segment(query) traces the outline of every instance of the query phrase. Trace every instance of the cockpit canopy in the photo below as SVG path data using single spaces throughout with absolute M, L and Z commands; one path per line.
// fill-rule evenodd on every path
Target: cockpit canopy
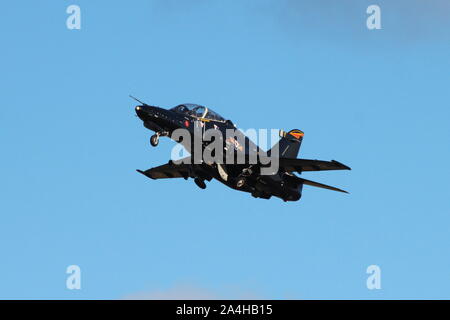
M 192 116 L 199 118 L 202 118 L 217 121 L 225 122 L 225 119 L 215 112 L 208 108 L 200 105 L 194 104 L 181 104 L 169 110 L 171 110 L 175 112 Z

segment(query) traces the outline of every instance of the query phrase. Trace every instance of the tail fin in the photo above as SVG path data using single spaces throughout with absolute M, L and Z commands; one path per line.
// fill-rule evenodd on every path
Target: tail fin
M 268 152 L 270 156 L 278 156 L 276 154 L 272 155 L 272 152 L 275 152 L 276 148 L 279 147 L 279 157 L 290 158 L 296 158 L 299 152 L 300 148 L 303 139 L 304 133 L 300 130 L 294 129 L 287 132 L 280 130 L 280 137 L 281 137 L 280 141 L 271 148 Z

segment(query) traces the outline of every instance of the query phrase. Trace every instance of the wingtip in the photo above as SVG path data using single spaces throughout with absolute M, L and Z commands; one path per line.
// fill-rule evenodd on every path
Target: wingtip
M 337 164 L 343 168 L 343 169 L 348 170 L 352 170 L 350 167 L 338 161 L 334 160 L 331 161 Z
M 347 191 L 342 189 L 336 188 L 334 190 L 342 193 L 351 194 Z
M 148 172 L 137 169 L 135 170 L 139 173 L 140 173 L 145 176 L 149 178 L 154 180 L 155 178 L 151 176 L 152 175 L 148 173 Z

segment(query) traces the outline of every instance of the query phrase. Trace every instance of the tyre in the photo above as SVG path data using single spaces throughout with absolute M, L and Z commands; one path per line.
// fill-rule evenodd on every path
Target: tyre
M 245 185 L 246 181 L 245 178 L 241 177 L 242 178 L 238 178 L 236 182 L 236 186 L 237 188 L 241 188 Z
M 158 145 L 159 141 L 159 136 L 155 134 L 156 135 L 151 136 L 150 140 L 150 144 L 154 147 L 156 147 Z

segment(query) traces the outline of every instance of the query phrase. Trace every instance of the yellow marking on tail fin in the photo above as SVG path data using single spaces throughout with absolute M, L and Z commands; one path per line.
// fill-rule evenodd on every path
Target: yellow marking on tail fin
M 291 130 L 289 133 L 290 135 L 299 140 L 301 138 L 304 136 L 304 132 L 303 132 L 299 130 Z

